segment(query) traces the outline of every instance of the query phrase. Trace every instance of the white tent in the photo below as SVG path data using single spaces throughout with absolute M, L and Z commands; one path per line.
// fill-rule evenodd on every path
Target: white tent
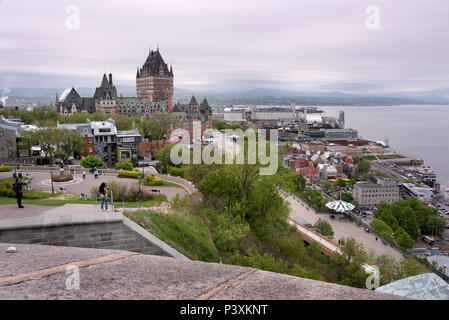
M 334 201 L 326 203 L 326 207 L 333 210 L 337 212 L 343 213 L 344 212 L 349 211 L 355 208 L 355 206 L 350 203 L 340 200 L 336 200 L 338 201 Z

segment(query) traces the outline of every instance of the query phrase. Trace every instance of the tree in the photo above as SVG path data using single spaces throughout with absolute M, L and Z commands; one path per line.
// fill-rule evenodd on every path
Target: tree
M 371 166 L 369 161 L 361 159 L 362 158 L 354 158 L 354 165 L 355 163 L 358 167 L 358 171 L 362 173 L 365 173 L 369 171 Z
M 394 238 L 396 243 L 401 247 L 405 249 L 408 249 L 413 248 L 414 244 L 414 241 L 410 236 L 402 227 L 398 226 L 396 230 L 395 229 Z
M 330 223 L 325 220 L 321 219 L 322 220 L 319 220 L 312 226 L 320 230 L 320 233 L 325 236 L 333 236 L 334 234 L 334 232 Z
M 341 179 L 338 179 L 337 184 L 338 186 L 343 188 L 346 187 L 347 184 L 345 180 Z
M 239 240 L 246 237 L 250 230 L 250 227 L 246 223 L 242 221 L 242 217 L 240 215 L 233 213 L 234 209 L 231 205 L 225 208 L 223 213 L 216 215 L 211 224 L 214 231 L 214 237 L 215 243 L 217 248 L 221 250 L 230 252 L 238 250 L 238 244 Z M 236 211 L 239 211 L 238 207 Z
M 43 126 L 46 124 L 52 123 L 54 125 L 59 119 L 60 121 L 60 116 L 59 114 L 53 107 L 49 106 L 43 106 L 41 107 L 37 107 L 33 109 L 32 113 L 35 120 L 35 124 L 39 126 Z
M 148 120 L 141 118 L 141 120 L 136 124 L 143 138 L 148 138 L 150 137 L 152 132 L 152 128 L 151 124 Z
M 77 131 L 64 128 L 56 130 L 57 138 L 57 152 L 56 152 L 58 156 L 65 160 L 70 156 L 74 155 L 75 153 L 80 154 L 84 154 L 88 153 L 88 148 L 86 143 L 81 133 Z
M 165 146 L 158 151 L 156 152 L 155 156 L 162 166 L 164 172 L 166 172 L 168 167 L 172 165 L 171 158 L 171 151 L 174 146 L 175 145 L 170 144 L 166 144 Z
M 224 121 L 216 119 L 213 119 L 212 121 L 212 125 L 214 129 L 219 130 L 219 131 L 224 130 L 228 128 L 228 124 Z
M 354 238 L 343 239 L 340 249 L 340 253 L 335 254 L 332 259 L 334 265 L 336 269 L 337 277 L 340 284 L 342 284 L 357 287 L 364 287 L 367 274 L 362 268 L 368 259 L 368 255 L 363 249 L 363 245 L 356 242 Z
M 103 160 L 98 158 L 94 156 L 90 156 L 83 158 L 80 164 L 82 167 L 87 168 L 107 168 L 107 167 Z
M 169 113 L 159 112 L 153 115 L 149 120 L 149 130 L 151 134 L 152 139 L 157 140 L 161 139 L 163 136 L 167 136 L 169 133 L 175 126 L 179 121 L 179 119 Z
M 393 230 L 387 223 L 380 219 L 375 218 L 371 223 L 371 225 L 375 230 L 389 239 L 393 241 Z
M 40 146 L 42 151 L 47 159 L 49 159 L 51 165 L 53 164 L 54 156 L 56 151 L 58 140 L 58 132 L 55 127 L 49 126 L 51 127 L 45 127 L 34 130 L 25 130 L 20 133 L 20 138 L 19 147 L 22 149 L 28 149 L 34 146 Z
M 354 203 L 354 199 L 352 195 L 350 193 L 346 192 L 342 192 L 341 195 L 341 200 L 349 203 Z
M 133 167 L 131 163 L 127 162 L 117 162 L 115 165 L 115 169 L 118 170 L 123 170 L 132 171 L 133 169 Z
M 260 166 L 256 164 L 249 164 L 245 162 L 244 164 L 237 164 L 227 165 L 227 168 L 231 174 L 233 178 L 235 183 L 238 187 L 241 192 L 241 198 L 243 203 L 245 203 L 247 199 L 249 193 L 252 186 L 257 180 L 260 176 L 259 175 L 259 170 Z

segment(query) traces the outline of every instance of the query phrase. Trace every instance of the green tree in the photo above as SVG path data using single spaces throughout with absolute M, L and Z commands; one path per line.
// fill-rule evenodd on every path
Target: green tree
M 400 246 L 405 249 L 408 249 L 413 248 L 414 244 L 414 241 L 410 236 L 402 227 L 398 226 L 395 231 L 394 234 L 394 238 L 396 243 Z
M 56 130 L 57 140 L 57 156 L 66 161 L 69 156 L 73 156 L 75 154 L 84 154 L 88 153 L 88 148 L 86 143 L 82 134 L 77 131 L 64 128 Z
M 332 259 L 337 274 L 337 278 L 340 284 L 363 288 L 365 286 L 365 282 L 368 275 L 362 268 L 368 259 L 368 255 L 364 250 L 362 244 L 356 242 L 354 238 L 343 239 L 342 243 L 340 247 L 341 252 L 334 255 Z
M 45 127 L 34 130 L 24 130 L 20 132 L 20 137 L 19 148 L 24 149 L 28 149 L 32 146 L 40 146 L 46 157 L 50 162 L 50 164 L 53 164 L 54 158 L 56 151 L 58 140 L 58 131 L 55 127 L 49 126 L 51 127 Z
M 380 219 L 375 218 L 371 223 L 371 225 L 375 230 L 383 235 L 389 239 L 393 241 L 394 241 L 393 236 L 393 230 L 387 223 Z
M 107 167 L 103 160 L 94 156 L 87 156 L 89 157 L 84 157 L 81 161 L 80 165 L 85 168 L 107 168 Z
M 312 226 L 320 230 L 320 233 L 325 236 L 333 236 L 334 234 L 334 232 L 330 223 L 323 219 L 319 220 Z
M 179 121 L 179 119 L 169 113 L 159 112 L 153 115 L 148 121 L 149 130 L 151 133 L 151 138 L 155 140 L 160 140 L 163 136 L 167 136 L 176 125 Z
M 117 162 L 115 165 L 115 169 L 118 170 L 123 170 L 132 171 L 133 169 L 133 167 L 131 163 L 127 162 Z
M 165 172 L 166 172 L 168 167 L 172 165 L 171 158 L 170 154 L 172 149 L 174 146 L 175 145 L 167 144 L 165 146 L 158 151 L 156 152 L 155 156 L 162 166 L 162 170 Z
M 356 164 L 360 173 L 365 173 L 369 171 L 371 167 L 370 162 L 366 160 L 364 160 L 360 158 L 354 158 L 354 164 Z
M 247 224 L 242 221 L 242 217 L 234 212 L 234 208 L 231 206 L 227 206 L 222 214 L 217 214 L 213 220 L 212 225 L 214 232 L 214 238 L 216 246 L 219 250 L 227 251 L 228 252 L 232 252 L 238 249 L 238 243 L 240 239 L 245 238 L 248 234 L 251 228 Z
M 354 203 L 354 199 L 352 195 L 350 193 L 346 192 L 342 192 L 341 195 L 341 200 L 346 201 L 344 202 Z

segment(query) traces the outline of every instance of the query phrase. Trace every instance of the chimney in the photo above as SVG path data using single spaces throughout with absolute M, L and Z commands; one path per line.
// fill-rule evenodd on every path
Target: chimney
M 110 72 L 109 77 L 109 84 L 112 85 L 112 75 Z

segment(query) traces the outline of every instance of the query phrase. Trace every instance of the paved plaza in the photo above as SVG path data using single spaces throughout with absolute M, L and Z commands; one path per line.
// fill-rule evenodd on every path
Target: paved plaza
M 119 183 L 130 185 L 139 181 L 137 179 L 125 178 L 118 178 L 117 175 L 99 175 L 97 180 L 94 175 L 86 170 L 86 179 L 82 180 L 82 173 L 78 173 L 74 174 L 74 179 L 71 181 L 58 183 L 54 183 L 55 192 L 58 192 L 60 187 L 66 189 L 67 193 L 80 195 L 82 193 L 90 195 L 90 190 L 93 188 L 98 188 L 101 183 L 104 182 L 108 183 L 113 181 Z M 47 171 L 22 171 L 23 175 L 29 173 L 33 179 L 31 185 L 32 189 L 35 190 L 51 191 L 50 173 Z M 168 201 L 169 201 L 178 194 L 183 197 L 187 193 L 185 189 L 181 187 L 146 187 L 148 188 L 161 190 L 161 194 L 166 195 Z M 0 175 L 0 179 L 12 177 L 12 172 L 2 172 Z
M 291 207 L 290 217 L 293 218 L 300 217 L 312 225 L 320 219 L 328 221 L 332 226 L 334 233 L 334 239 L 337 241 L 342 238 L 353 237 L 358 242 L 363 244 L 365 250 L 367 251 L 371 249 L 375 251 L 377 255 L 386 254 L 398 260 L 404 259 L 403 258 L 402 254 L 389 245 L 385 245 L 379 238 L 376 242 L 376 237 L 374 234 L 366 232 L 363 227 L 359 226 L 354 222 L 353 222 L 348 219 L 339 219 L 339 214 L 335 219 L 331 219 L 329 214 L 318 214 L 312 209 L 303 203 L 297 200 L 291 196 L 287 196 L 285 199 L 290 203 Z

